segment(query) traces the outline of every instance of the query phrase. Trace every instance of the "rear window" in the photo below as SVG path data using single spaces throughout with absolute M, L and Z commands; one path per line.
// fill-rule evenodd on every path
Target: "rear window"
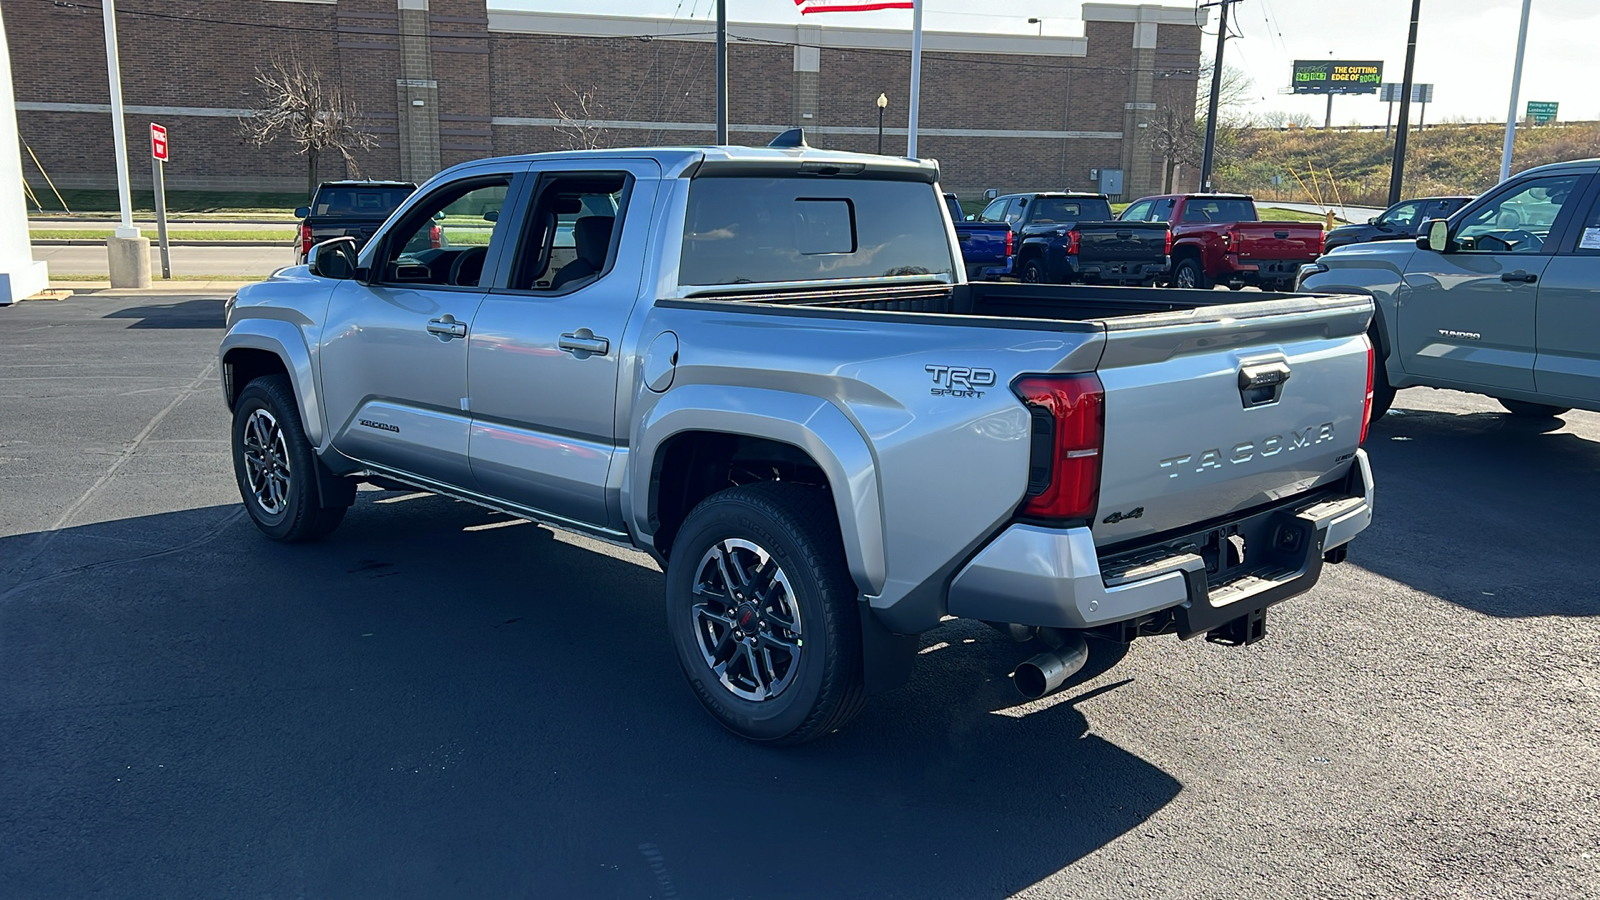
M 1097 198 L 1076 199 L 1041 197 L 1035 200 L 1033 224 L 1066 224 L 1080 222 L 1111 220 L 1112 214 L 1108 202 Z
M 695 286 L 951 274 L 952 256 L 943 217 L 939 215 L 940 195 L 927 183 L 821 178 L 704 177 L 693 180 L 689 191 L 679 283 Z
M 337 186 L 319 188 L 312 210 L 312 216 L 346 215 L 365 217 L 385 217 L 402 203 L 415 189 L 407 187 L 382 187 Z
M 1183 223 L 1210 222 L 1253 222 L 1258 220 L 1252 200 L 1241 198 L 1228 199 L 1190 198 L 1185 205 L 1182 217 Z

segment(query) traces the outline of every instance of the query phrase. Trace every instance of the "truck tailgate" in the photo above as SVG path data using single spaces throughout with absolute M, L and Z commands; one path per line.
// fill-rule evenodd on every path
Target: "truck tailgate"
M 1323 240 L 1321 226 L 1309 223 L 1267 222 L 1237 223 L 1229 230 L 1237 236 L 1233 250 L 1237 252 L 1241 261 L 1315 259 L 1320 253 Z
M 970 266 L 978 264 L 1000 264 L 1005 262 L 1007 255 L 1006 237 L 1011 231 L 1010 226 L 1003 223 L 970 223 L 956 222 L 955 227 L 964 263 Z
M 1142 223 L 1127 223 L 1084 224 L 1077 227 L 1080 235 L 1079 260 L 1083 263 L 1114 262 L 1159 262 L 1166 258 L 1168 227 L 1163 223 Z
M 1363 424 L 1368 373 L 1367 327 L 1372 314 L 1371 302 L 1361 297 L 1297 297 L 1105 320 L 1107 343 L 1097 370 L 1106 394 L 1100 499 L 1092 528 L 1097 546 L 1106 547 L 1215 519 L 1300 493 L 1342 477 L 1358 445 Z

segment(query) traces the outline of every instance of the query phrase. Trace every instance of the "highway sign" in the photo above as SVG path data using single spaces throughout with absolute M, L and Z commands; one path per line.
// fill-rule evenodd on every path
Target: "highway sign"
M 1559 106 L 1558 102 L 1534 101 L 1528 101 L 1526 108 L 1526 117 L 1536 124 L 1546 124 L 1556 120 Z

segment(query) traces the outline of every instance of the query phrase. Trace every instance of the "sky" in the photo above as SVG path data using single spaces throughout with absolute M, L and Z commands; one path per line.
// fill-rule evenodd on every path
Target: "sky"
M 1229 14 L 1244 39 L 1228 41 L 1224 64 L 1241 68 L 1253 79 L 1257 109 L 1302 113 L 1322 122 L 1326 98 L 1282 95 L 1294 59 L 1384 60 L 1384 81 L 1402 81 L 1411 3 L 1402 0 L 1242 0 Z M 1415 80 L 1435 84 L 1435 100 L 1426 110 L 1426 120 L 1504 121 L 1508 108 L 1521 0 L 1423 0 Z M 1593 90 L 1594 55 L 1600 51 L 1600 0 L 1534 0 L 1518 115 L 1528 100 L 1559 102 L 1561 120 L 1600 120 L 1600 93 Z M 959 0 L 925 0 L 926 30 L 961 31 L 1082 36 L 1081 3 L 1074 0 L 1011 0 L 988 4 Z M 714 0 L 489 0 L 492 8 L 711 20 Z M 729 22 L 801 22 L 793 0 L 727 0 Z M 909 11 L 807 15 L 807 24 L 908 29 L 912 18 Z M 1334 123 L 1383 124 L 1388 107 L 1373 96 L 1334 98 Z M 1208 58 L 1215 44 L 1215 27 L 1203 41 Z M 1186 7 L 1194 1 L 1168 0 L 1164 5 Z M 1007 12 L 978 12 L 986 6 Z

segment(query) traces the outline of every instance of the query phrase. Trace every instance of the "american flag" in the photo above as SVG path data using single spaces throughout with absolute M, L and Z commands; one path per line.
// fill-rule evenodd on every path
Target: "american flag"
M 869 11 L 891 9 L 913 9 L 915 0 L 794 0 L 802 14 L 831 12 Z

